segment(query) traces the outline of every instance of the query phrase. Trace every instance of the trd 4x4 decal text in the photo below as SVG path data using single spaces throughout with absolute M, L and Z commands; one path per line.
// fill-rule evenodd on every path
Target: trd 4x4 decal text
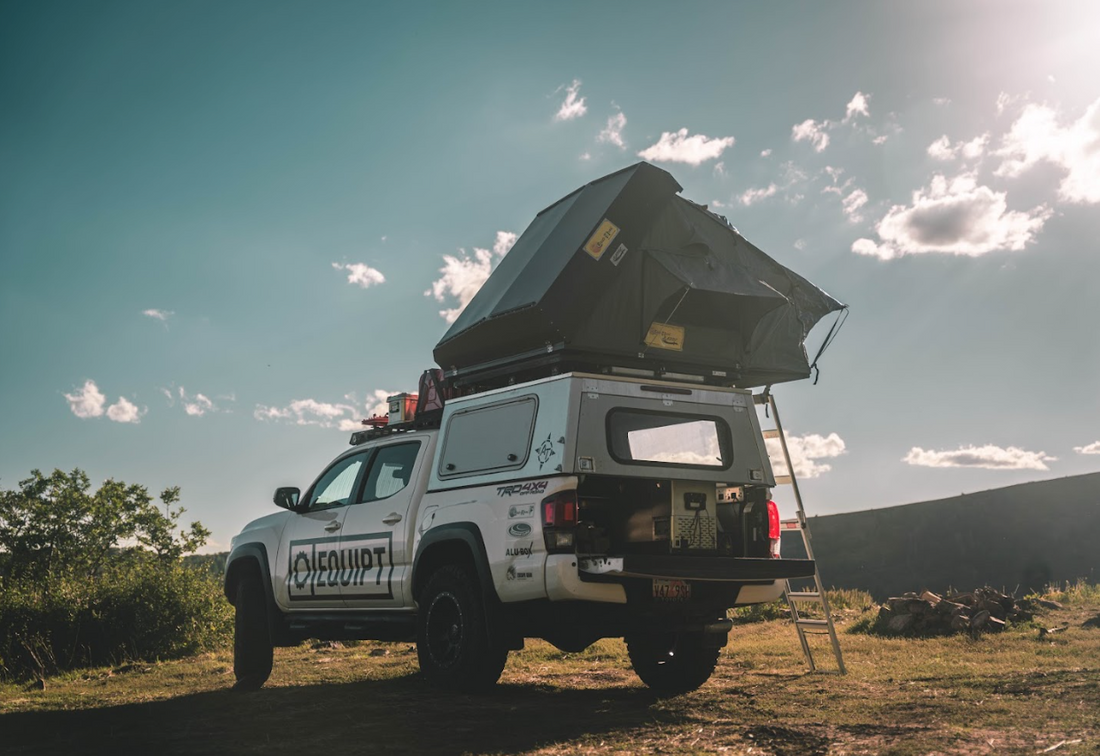
M 540 481 L 521 484 L 515 484 L 496 488 L 498 497 L 518 495 L 536 494 L 540 494 L 545 492 L 548 486 L 548 481 Z

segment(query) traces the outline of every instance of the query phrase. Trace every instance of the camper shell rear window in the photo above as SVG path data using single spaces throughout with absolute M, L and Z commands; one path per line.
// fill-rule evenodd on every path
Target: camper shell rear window
M 447 422 L 438 472 L 439 478 L 444 480 L 494 472 L 522 469 L 526 465 L 530 452 L 538 403 L 537 396 L 531 395 L 498 403 L 461 410 L 454 413 Z
M 606 422 L 608 449 L 613 459 L 620 464 L 688 468 L 729 469 L 733 460 L 731 433 L 725 419 L 715 416 L 620 408 L 609 411 Z

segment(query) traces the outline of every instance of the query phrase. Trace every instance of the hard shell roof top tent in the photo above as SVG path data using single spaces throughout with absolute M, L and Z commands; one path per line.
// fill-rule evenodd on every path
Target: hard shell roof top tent
M 745 239 L 721 217 L 677 194 L 682 188 L 668 172 L 642 162 L 589 183 L 540 212 L 436 346 L 433 355 L 455 385 L 489 387 L 577 368 L 608 372 L 641 370 L 655 377 L 671 374 L 717 384 L 749 387 L 807 378 L 811 371 L 803 342 L 814 325 L 827 314 L 847 306 L 775 261 Z

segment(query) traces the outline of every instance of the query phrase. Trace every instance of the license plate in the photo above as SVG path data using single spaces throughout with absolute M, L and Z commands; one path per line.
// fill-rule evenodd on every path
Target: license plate
M 691 594 L 691 586 L 688 582 L 679 580 L 659 579 L 653 579 L 653 598 L 658 601 L 671 602 L 682 602 L 690 600 Z

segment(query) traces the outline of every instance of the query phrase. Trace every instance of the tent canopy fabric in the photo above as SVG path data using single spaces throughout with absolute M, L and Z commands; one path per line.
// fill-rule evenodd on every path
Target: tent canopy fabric
M 478 366 L 514 360 L 519 366 L 528 355 L 547 353 L 606 366 L 633 366 L 725 376 L 724 382 L 745 387 L 802 379 L 811 373 L 803 342 L 813 327 L 824 315 L 847 307 L 750 244 L 721 217 L 676 194 L 682 189 L 669 173 L 643 162 L 591 182 L 539 213 L 434 349 L 436 363 L 455 374 L 478 370 Z

